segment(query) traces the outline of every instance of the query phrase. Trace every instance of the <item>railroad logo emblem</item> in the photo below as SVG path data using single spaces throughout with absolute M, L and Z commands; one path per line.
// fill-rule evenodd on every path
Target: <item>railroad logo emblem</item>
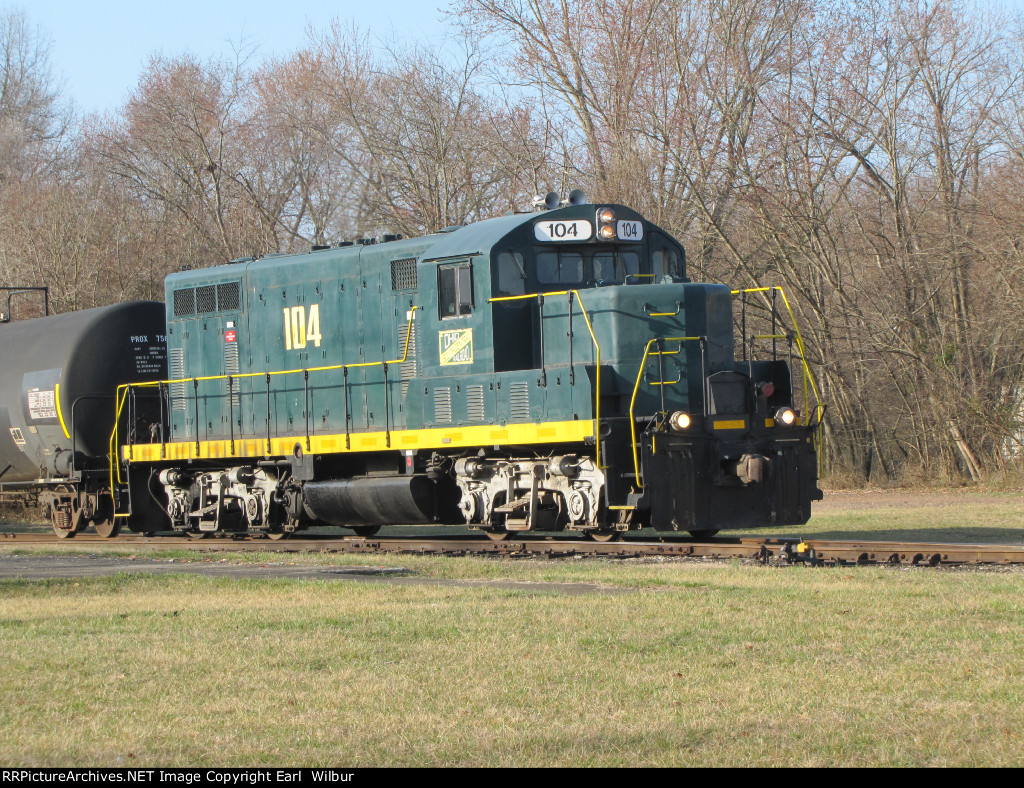
M 439 331 L 439 345 L 440 365 L 445 366 L 450 365 L 469 364 L 473 363 L 473 352 L 472 329 Z

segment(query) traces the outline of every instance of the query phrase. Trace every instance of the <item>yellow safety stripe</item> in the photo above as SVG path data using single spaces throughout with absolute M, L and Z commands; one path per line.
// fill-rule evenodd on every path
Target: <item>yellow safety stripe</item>
M 56 407 L 56 411 L 59 422 L 63 432 L 66 438 L 70 439 L 71 437 L 63 417 L 60 396 L 60 383 L 55 384 L 54 395 Z
M 238 438 L 231 440 L 199 441 L 198 449 L 195 441 L 160 444 L 138 444 L 121 447 L 121 456 L 124 461 L 145 463 L 194 459 L 233 459 L 291 455 L 298 444 L 303 452 L 317 454 L 339 454 L 380 451 L 444 449 L 511 444 L 576 443 L 595 436 L 594 420 L 574 421 L 532 424 L 482 425 L 411 430 L 340 433 L 309 436 L 309 449 L 304 434 L 272 438 L 267 452 L 267 438 Z

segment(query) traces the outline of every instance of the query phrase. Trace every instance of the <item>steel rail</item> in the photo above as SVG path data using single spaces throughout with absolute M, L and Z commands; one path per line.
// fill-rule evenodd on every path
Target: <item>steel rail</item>
M 79 534 L 69 541 L 47 533 L 0 533 L 0 545 L 44 544 L 71 547 L 77 544 L 131 545 L 132 549 L 160 549 L 185 547 L 196 552 L 268 551 L 277 552 L 401 553 L 447 555 L 507 555 L 548 557 L 552 558 L 586 556 L 629 558 L 652 557 L 686 557 L 716 559 L 739 559 L 768 563 L 818 565 L 867 565 L 934 566 L 969 565 L 1024 565 L 1024 545 L 916 542 L 747 537 L 700 540 L 671 536 L 651 538 L 628 538 L 615 542 L 599 543 L 576 537 L 531 535 L 515 536 L 498 543 L 478 534 L 449 537 L 369 537 L 322 535 L 273 541 L 257 535 L 224 535 L 219 538 L 197 540 L 171 534 L 149 537 L 135 534 L 108 540 L 93 534 Z

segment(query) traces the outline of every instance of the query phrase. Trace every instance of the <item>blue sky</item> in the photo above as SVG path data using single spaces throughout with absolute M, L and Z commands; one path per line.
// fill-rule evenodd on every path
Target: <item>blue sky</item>
M 188 51 L 203 57 L 232 53 L 232 44 L 242 41 L 259 46 L 257 55 L 288 54 L 302 45 L 307 24 L 325 29 L 333 18 L 353 19 L 376 36 L 386 38 L 394 34 L 421 40 L 444 34 L 439 7 L 447 7 L 447 0 L 302 0 L 290 3 L 279 0 L 0 0 L 0 8 L 24 10 L 32 24 L 42 27 L 51 40 L 51 63 L 63 77 L 65 92 L 84 113 L 117 108 L 135 85 L 148 56 L 158 51 L 171 56 Z
M 257 55 L 286 55 L 301 46 L 307 25 L 325 28 L 333 18 L 351 19 L 380 38 L 398 37 L 423 41 L 442 36 L 445 28 L 438 8 L 447 7 L 448 0 L 300 0 L 289 4 L 280 0 L 0 0 L 0 9 L 19 8 L 26 12 L 31 22 L 43 28 L 52 41 L 51 62 L 64 81 L 65 92 L 84 113 L 116 109 L 135 85 L 149 55 L 158 52 L 173 56 L 188 51 L 203 57 L 231 54 L 233 42 L 258 46 Z M 980 4 L 993 3 L 1024 12 L 1024 0 L 978 0 Z

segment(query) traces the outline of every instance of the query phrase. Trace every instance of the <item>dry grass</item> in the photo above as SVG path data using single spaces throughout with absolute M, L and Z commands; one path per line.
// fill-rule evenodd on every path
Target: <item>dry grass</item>
M 6 658 L 0 709 L 0 762 L 10 765 L 193 765 L 316 764 L 349 765 L 1021 765 L 1024 698 L 1023 574 L 871 569 L 818 570 L 697 563 L 521 562 L 425 558 L 416 563 L 418 572 L 513 576 L 551 580 L 601 582 L 636 589 L 626 594 L 523 593 L 485 587 L 403 586 L 354 582 L 223 581 L 188 576 L 0 584 L 0 628 Z
M 652 766 L 721 765 L 1024 766 L 1024 572 L 929 570 L 776 568 L 693 561 L 537 561 L 381 555 L 368 560 L 428 577 L 479 580 L 483 584 L 406 586 L 354 581 L 213 580 L 194 576 L 112 578 L 86 581 L 0 582 L 0 640 L 6 660 L 0 683 L 0 762 L 9 765 L 525 765 Z M 837 495 L 799 535 L 1020 542 L 1021 504 L 1015 496 L 939 498 L 917 508 Z M 241 554 L 227 560 L 347 565 L 368 563 L 366 556 Z M 485 584 L 491 580 L 592 584 L 621 592 L 568 595 L 542 587 L 512 591 Z M 95 543 L 74 550 L 96 553 Z M 164 553 L 197 560 L 193 553 Z
M 812 520 L 806 525 L 778 529 L 779 535 L 816 536 L 820 538 L 1016 544 L 1024 544 L 1024 498 L 1021 494 L 948 492 L 936 493 L 893 491 L 877 491 L 870 493 L 829 492 L 824 502 L 814 504 Z M 742 533 L 754 535 L 756 530 Z

